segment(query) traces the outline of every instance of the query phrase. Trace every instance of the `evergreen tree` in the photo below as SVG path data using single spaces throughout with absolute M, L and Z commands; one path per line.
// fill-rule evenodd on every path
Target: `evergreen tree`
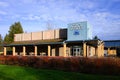
M 0 33 L 0 46 L 2 43 L 2 37 Z
M 9 29 L 8 34 L 7 33 L 4 39 L 4 42 L 8 44 L 13 42 L 14 40 L 14 34 L 21 33 L 23 33 L 24 32 L 20 22 L 15 22 L 15 23 L 11 25 Z
M 98 36 L 96 36 L 92 39 L 96 40 L 99 40 Z
M 6 36 L 4 38 L 4 44 L 10 43 L 8 34 L 6 34 Z
M 3 48 L 2 44 L 3 42 L 1 34 L 0 35 L 0 52 L 1 52 Z

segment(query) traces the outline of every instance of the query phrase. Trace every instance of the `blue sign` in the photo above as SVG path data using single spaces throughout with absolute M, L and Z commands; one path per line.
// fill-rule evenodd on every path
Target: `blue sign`
M 79 31 L 77 30 L 75 30 L 73 34 L 74 35 L 79 35 Z

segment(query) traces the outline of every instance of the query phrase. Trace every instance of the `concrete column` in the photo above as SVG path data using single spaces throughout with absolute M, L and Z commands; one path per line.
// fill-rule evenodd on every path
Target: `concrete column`
M 104 56 L 104 44 L 102 44 L 102 56 Z
M 95 49 L 95 55 L 98 56 L 98 45 Z
M 15 47 L 13 47 L 13 56 L 17 55 L 15 53 Z
M 98 45 L 98 48 L 97 53 L 99 58 L 100 56 L 101 52 L 100 54 L 101 50 L 100 47 L 101 49 L 101 45 Z
M 86 43 L 84 41 L 83 46 L 83 56 L 86 57 L 87 57 L 86 50 Z
M 50 56 L 51 50 L 51 46 L 49 44 L 48 46 L 48 56 Z
M 63 46 L 63 56 L 66 57 L 66 43 L 64 43 Z
M 86 52 L 87 58 L 89 55 L 89 51 L 90 53 L 89 49 L 89 45 L 86 45 L 87 48 Z
M 23 46 L 23 56 L 27 55 L 26 54 L 26 48 L 27 47 Z
M 101 57 L 103 53 L 102 48 L 102 44 L 100 44 L 99 46 L 98 44 L 97 52 L 97 56 L 100 57 Z
M 6 47 L 4 47 L 4 56 L 6 56 Z
M 34 53 L 36 57 L 37 55 L 37 46 L 34 46 Z
M 98 54 L 97 52 L 98 56 L 99 57 L 105 56 L 104 55 L 104 44 L 102 42 L 99 46 L 98 44 L 98 52 L 97 50 Z
M 107 51 L 108 55 L 110 54 L 110 49 L 109 47 Z

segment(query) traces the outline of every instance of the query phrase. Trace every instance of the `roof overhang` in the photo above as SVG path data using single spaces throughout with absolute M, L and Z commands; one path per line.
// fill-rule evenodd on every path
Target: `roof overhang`
M 5 47 L 18 46 L 28 46 L 41 45 L 47 45 L 50 44 L 48 45 L 57 44 L 63 44 L 63 41 L 65 40 L 59 39 L 53 39 L 55 40 L 52 39 L 50 40 L 41 40 L 27 41 L 16 41 L 10 44 L 4 45 Z
M 67 44 L 72 43 L 70 44 L 75 43 L 85 43 L 92 46 L 96 46 L 102 44 L 100 43 L 105 43 L 103 41 L 99 40 L 82 40 L 70 41 L 66 40 L 65 43 L 69 43 Z

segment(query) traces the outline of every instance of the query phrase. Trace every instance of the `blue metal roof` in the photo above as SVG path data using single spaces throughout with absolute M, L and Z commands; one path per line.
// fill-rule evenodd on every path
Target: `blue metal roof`
M 120 47 L 120 40 L 111 40 L 107 41 L 104 41 L 104 46 L 107 47 Z

